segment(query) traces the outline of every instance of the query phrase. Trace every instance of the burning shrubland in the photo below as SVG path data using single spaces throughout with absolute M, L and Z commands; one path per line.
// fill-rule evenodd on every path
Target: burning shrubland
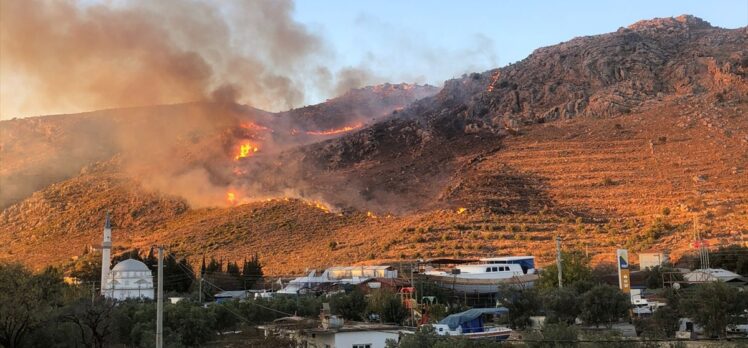
M 296 147 L 344 134 L 436 90 L 429 86 L 389 85 L 352 91 L 321 106 L 297 107 L 306 101 L 309 80 L 322 95 L 336 93 L 342 88 L 357 88 L 372 80 L 366 73 L 360 73 L 354 85 L 348 77 L 355 68 L 336 73 L 328 67 L 331 58 L 324 41 L 292 18 L 293 3 L 287 0 L 250 2 L 230 1 L 220 3 L 202 2 L 126 0 L 116 4 L 58 1 L 29 1 L 3 3 L 0 18 L 3 87 L 1 115 L 5 118 L 22 115 L 115 108 L 83 114 L 24 120 L 1 125 L 3 160 L 0 206 L 4 207 L 20 201 L 49 184 L 72 177 L 86 165 L 120 155 L 123 170 L 149 189 L 185 198 L 194 207 L 227 205 L 226 189 L 235 188 L 236 202 L 273 197 L 289 192 L 301 198 L 310 195 L 296 176 L 299 169 L 293 165 L 276 163 L 277 156 Z M 7 88 L 5 80 L 28 87 L 23 89 Z M 293 109 L 282 113 L 265 112 L 252 107 L 273 111 Z

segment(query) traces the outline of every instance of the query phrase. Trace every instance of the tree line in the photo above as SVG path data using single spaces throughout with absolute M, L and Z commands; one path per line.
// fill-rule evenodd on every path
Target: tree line
M 170 252 L 166 252 L 164 256 L 164 291 L 168 293 L 186 293 L 197 290 L 199 286 L 197 281 L 202 278 L 210 284 L 203 288 L 205 293 L 211 295 L 221 290 L 242 290 L 251 289 L 262 284 L 264 275 L 263 266 L 257 254 L 239 263 L 235 261 L 225 261 L 211 256 L 208 261 L 203 257 L 199 269 L 194 267 L 186 258 L 178 256 Z M 101 253 L 87 250 L 81 256 L 63 266 L 64 273 L 84 283 L 99 283 L 101 274 Z M 133 259 L 143 262 L 156 276 L 158 262 L 156 252 L 152 247 L 146 254 L 136 248 L 124 252 L 112 257 L 112 266 L 125 259 Z M 154 286 L 157 286 L 157 280 L 154 276 Z

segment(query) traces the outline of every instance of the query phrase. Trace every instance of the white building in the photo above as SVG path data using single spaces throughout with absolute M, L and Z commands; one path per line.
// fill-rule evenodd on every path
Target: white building
M 664 252 L 643 252 L 639 254 L 639 266 L 641 270 L 642 270 L 656 266 L 661 266 L 668 263 L 669 261 L 668 257 L 668 253 Z
M 145 264 L 139 261 L 132 259 L 125 260 L 119 263 L 109 270 L 112 243 L 111 238 L 111 224 L 109 214 L 107 213 L 103 236 L 102 251 L 101 292 L 105 297 L 120 300 L 124 300 L 130 298 L 141 298 L 154 299 L 154 283 L 152 273 Z
M 399 341 L 400 328 L 395 326 L 371 324 L 360 324 L 356 325 L 347 325 L 340 328 L 318 328 L 306 330 L 304 340 L 309 347 L 332 348 L 385 348 L 387 339 Z
M 343 319 L 332 318 L 338 325 L 331 326 L 327 325 L 317 326 L 316 321 L 295 316 L 278 319 L 272 324 L 258 326 L 258 329 L 263 330 L 266 337 L 273 336 L 283 337 L 294 341 L 298 347 L 321 348 L 385 348 L 388 339 L 398 342 L 402 331 L 402 327 L 381 324 L 363 323 L 349 323 L 343 324 Z
M 722 269 L 699 269 L 689 272 L 684 275 L 684 279 L 689 282 L 709 282 L 718 281 L 738 285 L 742 285 L 746 283 L 745 278 L 744 278 L 738 274 Z
M 141 298 L 154 299 L 154 285 L 152 272 L 145 264 L 137 260 L 131 259 L 127 259 L 116 264 L 109 273 L 105 289 L 105 297 L 121 300 L 136 298 Z
M 332 267 L 325 270 L 321 275 L 316 270 L 312 270 L 307 276 L 296 278 L 292 280 L 276 293 L 280 294 L 301 294 L 323 284 L 350 284 L 354 285 L 359 284 L 373 278 L 382 278 L 393 279 L 398 277 L 398 271 L 390 266 L 347 266 L 343 267 Z

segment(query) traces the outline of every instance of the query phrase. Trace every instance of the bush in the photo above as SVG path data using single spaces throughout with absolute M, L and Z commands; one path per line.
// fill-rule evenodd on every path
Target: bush
M 337 294 L 330 297 L 330 307 L 332 313 L 340 315 L 344 318 L 350 320 L 360 320 L 365 319 L 361 316 L 364 315 L 367 307 L 367 302 L 362 292 L 357 289 L 355 289 L 347 294 Z
M 539 333 L 532 333 L 528 335 L 528 347 L 533 348 L 575 347 L 579 346 L 577 342 L 578 337 L 578 333 L 575 327 L 562 323 L 556 324 L 545 324 Z
M 502 285 L 499 289 L 499 293 L 501 305 L 505 307 L 510 311 L 501 317 L 512 329 L 525 329 L 530 323 L 530 317 L 539 313 L 541 308 L 541 300 L 536 289 L 519 287 L 506 285 Z
M 400 324 L 408 317 L 408 313 L 406 309 L 403 305 L 400 296 L 392 292 L 385 289 L 379 289 L 374 291 L 369 298 L 367 307 L 369 312 L 375 313 L 379 314 L 380 320 L 386 323 L 393 323 Z
M 573 325 L 577 317 L 581 311 L 577 292 L 570 288 L 551 288 L 544 292 L 542 297 L 543 307 L 546 313 L 546 323 L 564 323 L 569 325 Z
M 647 240 L 652 241 L 656 240 L 668 234 L 674 230 L 675 226 L 671 225 L 670 223 L 659 217 L 645 230 L 644 236 Z
M 569 252 L 562 253 L 562 274 L 564 286 L 573 286 L 575 282 L 590 280 L 592 277 L 592 271 L 589 265 L 589 260 L 583 252 L 574 250 Z M 546 267 L 542 270 L 537 284 L 539 288 L 544 289 L 552 288 L 558 286 L 558 271 L 555 263 Z
M 711 336 L 725 337 L 727 326 L 741 322 L 741 316 L 748 307 L 748 296 L 746 296 L 738 289 L 722 282 L 711 282 L 696 287 L 692 296 L 681 300 L 681 310 L 696 323 L 704 328 L 705 333 Z
M 629 296 L 621 292 L 618 288 L 605 284 L 595 286 L 584 294 L 582 298 L 581 315 L 581 319 L 587 323 L 598 326 L 602 324 L 609 326 L 620 319 L 627 315 L 631 305 Z

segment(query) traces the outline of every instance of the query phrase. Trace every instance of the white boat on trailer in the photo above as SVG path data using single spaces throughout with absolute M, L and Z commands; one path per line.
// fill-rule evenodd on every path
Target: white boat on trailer
M 526 287 L 532 287 L 538 278 L 535 267 L 534 256 L 509 256 L 505 257 L 481 258 L 477 262 L 457 265 L 453 268 L 448 270 L 442 270 L 431 268 L 426 268 L 423 274 L 427 278 L 436 282 L 439 286 L 463 293 L 471 293 L 488 294 L 497 292 L 499 285 L 505 284 Z
M 510 328 L 499 326 L 486 326 L 484 317 L 502 315 L 509 311 L 503 307 L 497 308 L 476 308 L 447 316 L 436 324 L 432 324 L 437 335 L 463 337 L 470 339 L 484 339 L 500 341 L 508 339 L 512 332 Z

